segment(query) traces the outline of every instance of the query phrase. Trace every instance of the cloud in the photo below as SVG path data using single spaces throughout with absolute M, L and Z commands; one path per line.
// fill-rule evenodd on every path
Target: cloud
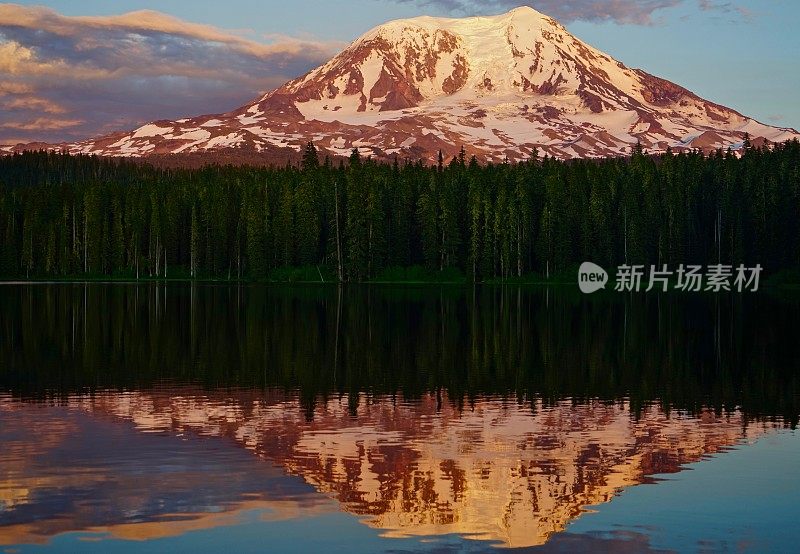
M 49 8 L 0 3 L 0 129 L 15 130 L 14 137 L 48 141 L 75 140 L 107 132 L 123 130 L 151 120 L 227 111 L 327 61 L 343 44 L 274 36 L 261 43 L 213 26 L 188 22 L 159 12 L 147 10 L 103 17 L 67 17 Z M 11 135 L 0 130 L 0 143 L 6 142 Z M 42 114 L 66 114 L 60 120 Z
M 43 98 L 33 97 L 16 97 L 7 99 L 0 99 L 0 105 L 4 110 L 29 111 L 36 111 L 51 114 L 63 114 L 68 110 L 52 101 Z
M 522 2 L 518 0 L 491 0 L 487 1 L 469 0 L 396 0 L 402 3 L 412 3 L 425 7 L 433 7 L 448 12 L 466 15 L 497 13 L 523 5 L 527 5 L 564 23 L 580 20 L 597 22 L 608 21 L 629 24 L 649 24 L 653 21 L 652 14 L 659 10 L 679 5 L 684 0 L 539 0 L 531 2 Z
M 0 81 L 0 97 L 9 94 L 27 94 L 33 92 L 33 88 L 26 84 L 12 81 Z
M 741 19 L 747 21 L 752 21 L 755 17 L 755 13 L 747 7 L 736 4 L 732 1 L 720 0 L 698 0 L 698 3 L 701 10 L 719 12 L 726 15 L 732 16 L 737 19 Z
M 6 121 L 0 122 L 0 128 L 12 129 L 17 131 L 40 130 L 60 130 L 81 125 L 85 121 L 74 119 L 59 119 L 39 117 L 31 121 Z
M 652 25 L 656 20 L 654 14 L 663 10 L 694 2 L 696 0 L 537 0 L 529 2 L 513 0 L 395 0 L 401 3 L 412 3 L 422 7 L 433 8 L 446 12 L 462 15 L 489 14 L 512 9 L 521 5 L 527 5 L 564 23 L 569 23 L 574 21 L 611 22 L 621 24 Z M 749 12 L 744 8 L 738 7 L 732 2 L 717 0 L 697 0 L 698 5 L 704 10 L 736 12 L 745 17 Z

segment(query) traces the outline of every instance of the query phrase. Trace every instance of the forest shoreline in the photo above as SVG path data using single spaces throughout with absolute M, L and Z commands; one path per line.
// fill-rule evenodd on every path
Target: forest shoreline
M 214 282 L 464 284 L 574 283 L 578 266 L 587 260 L 607 269 L 625 264 L 674 268 L 682 264 L 763 267 L 762 281 L 800 285 L 800 143 L 796 141 L 762 148 L 749 147 L 742 155 L 720 151 L 707 157 L 699 152 L 650 156 L 638 149 L 630 158 L 562 161 L 535 157 L 520 163 L 482 166 L 464 156 L 431 167 L 418 164 L 379 164 L 354 152 L 348 165 L 321 164 L 313 144 L 309 144 L 301 166 L 269 169 L 211 167 L 200 170 L 163 171 L 127 162 L 41 152 L 0 157 L 0 276 L 15 280 L 206 280 Z
M 578 292 L 578 280 L 562 278 L 548 280 L 520 279 L 504 281 L 498 280 L 476 281 L 466 280 L 369 280 L 365 281 L 307 280 L 277 280 L 242 278 L 202 278 L 180 277 L 171 278 L 157 277 L 147 277 L 137 278 L 100 276 L 88 278 L 74 277 L 60 279 L 51 277 L 24 279 L 15 278 L 7 279 L 0 278 L 0 286 L 25 285 L 113 284 L 118 285 L 177 284 L 248 286 L 280 286 L 325 287 L 338 286 L 359 287 L 364 286 L 421 288 L 446 287 L 458 288 L 475 287 L 495 288 L 500 287 L 539 288 L 571 288 Z M 760 290 L 773 291 L 800 291 L 800 280 L 786 280 L 782 274 L 771 276 L 760 284 Z M 605 292 L 615 292 L 613 282 L 606 287 Z M 699 291 L 691 294 L 704 294 L 711 291 Z M 669 292 L 682 293 L 671 287 Z M 720 291 L 738 294 L 734 291 Z

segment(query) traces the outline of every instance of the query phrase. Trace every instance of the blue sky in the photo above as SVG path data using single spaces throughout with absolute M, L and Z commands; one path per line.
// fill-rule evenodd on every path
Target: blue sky
M 74 139 L 130 127 L 150 120 L 229 110 L 315 66 L 371 27 L 392 19 L 421 15 L 460 16 L 503 12 L 517 5 L 527 4 L 562 21 L 573 34 L 625 63 L 678 83 L 705 98 L 729 106 L 766 123 L 800 129 L 800 7 L 798 0 L 543 0 L 527 2 L 520 0 L 356 0 L 339 2 L 247 0 L 206 1 L 86 0 L 54 0 L 0 5 L 0 141 Z M 158 12 L 143 32 L 134 18 L 118 19 L 121 14 L 144 9 Z

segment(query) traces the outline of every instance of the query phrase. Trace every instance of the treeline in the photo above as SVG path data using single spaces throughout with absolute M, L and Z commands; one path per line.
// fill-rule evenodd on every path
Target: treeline
M 769 149 L 749 147 L 741 158 L 730 152 L 648 155 L 636 150 L 630 158 L 563 161 L 534 157 L 520 164 L 481 165 L 462 156 L 434 166 L 411 163 L 380 164 L 353 153 L 348 163 L 321 162 L 310 143 L 299 167 L 267 168 L 213 166 L 194 170 L 155 169 L 147 165 L 54 153 L 24 153 L 0 158 L 0 278 L 101 276 L 264 279 L 292 266 L 310 268 L 315 279 L 354 281 L 380 279 L 402 268 L 421 267 L 478 281 L 555 275 L 587 260 L 612 268 L 624 262 L 646 264 L 760 263 L 767 273 L 800 267 L 800 143 L 793 141 Z

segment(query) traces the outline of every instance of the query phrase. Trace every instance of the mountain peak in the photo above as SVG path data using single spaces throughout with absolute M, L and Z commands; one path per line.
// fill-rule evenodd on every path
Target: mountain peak
M 391 21 L 368 31 L 327 63 L 230 113 L 148 124 L 130 133 L 120 133 L 67 146 L 73 152 L 142 156 L 153 154 L 236 150 L 299 152 L 309 140 L 331 154 L 347 155 L 354 148 L 366 149 L 377 157 L 390 158 L 397 155 L 433 161 L 439 151 L 452 157 L 462 148 L 483 160 L 523 159 L 535 151 L 559 158 L 624 155 L 638 143 L 653 152 L 691 149 L 742 148 L 746 133 L 754 140 L 776 142 L 798 137 L 797 131 L 763 125 L 728 108 L 703 99 L 680 86 L 627 66 L 573 36 L 557 21 L 529 7 L 521 6 L 501 15 L 460 18 L 420 17 Z
M 536 21 L 547 22 L 545 23 L 560 25 L 556 20 L 546 15 L 527 5 L 523 5 L 512 9 L 505 13 L 494 17 L 499 17 L 519 19 L 524 19 L 532 21 Z
M 402 33 L 412 29 L 437 30 L 468 34 L 472 31 L 500 30 L 512 25 L 527 25 L 528 29 L 553 27 L 563 28 L 556 20 L 539 12 L 528 6 L 521 6 L 504 13 L 490 16 L 472 16 L 464 18 L 455 18 L 424 16 L 394 20 L 378 25 L 357 39 L 356 43 L 382 36 L 386 38 L 397 39 L 402 37 Z
M 426 16 L 392 21 L 376 27 L 359 38 L 333 60 L 303 77 L 287 84 L 278 93 L 298 95 L 307 102 L 324 102 L 316 109 L 340 111 L 357 96 L 356 112 L 388 111 L 419 106 L 422 102 L 459 93 L 494 96 L 518 93 L 529 94 L 544 91 L 557 91 L 568 85 L 578 86 L 581 79 L 575 75 L 579 68 L 573 62 L 582 56 L 594 56 L 594 51 L 570 35 L 559 23 L 529 7 L 521 7 L 499 15 L 462 18 L 443 18 Z M 341 100 L 337 110 L 329 100 Z M 608 63 L 618 63 L 606 57 Z

